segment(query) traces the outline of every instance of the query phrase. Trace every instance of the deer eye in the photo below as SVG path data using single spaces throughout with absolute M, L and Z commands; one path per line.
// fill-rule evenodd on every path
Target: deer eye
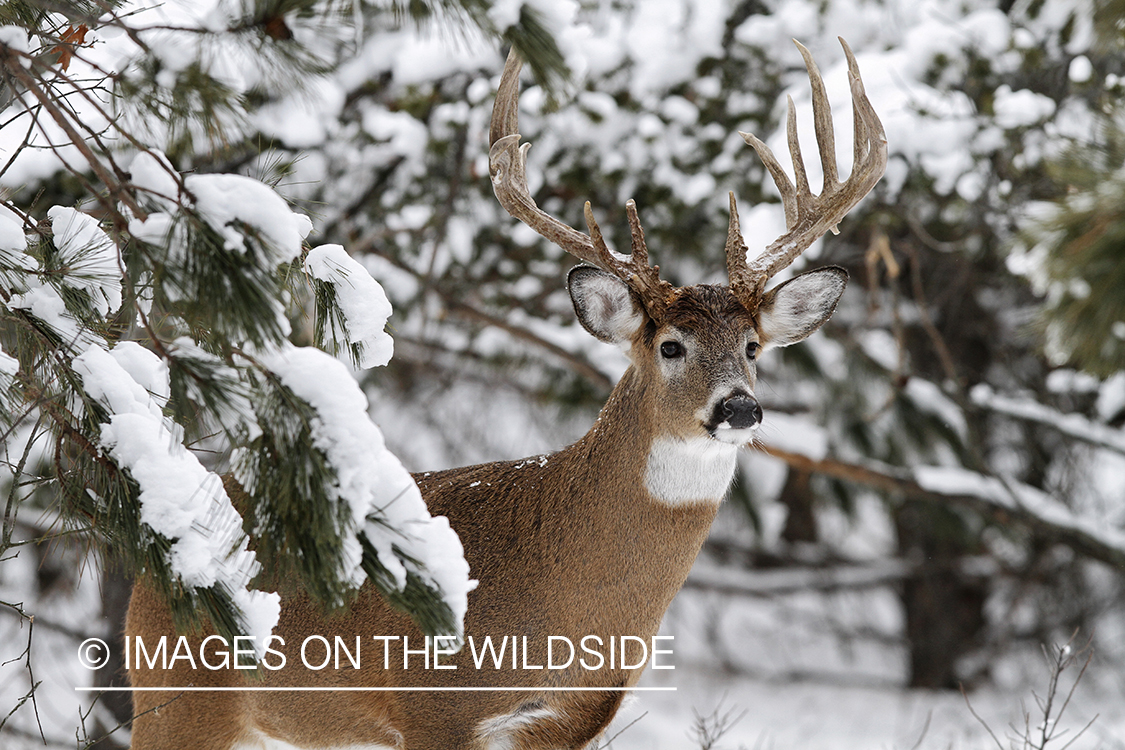
M 669 359 L 680 357 L 684 353 L 683 348 L 679 342 L 673 341 L 665 341 L 660 346 L 660 352 L 663 357 Z
M 760 345 L 756 342 L 748 342 L 746 348 L 746 354 L 747 358 L 751 360 L 755 359 L 760 349 Z

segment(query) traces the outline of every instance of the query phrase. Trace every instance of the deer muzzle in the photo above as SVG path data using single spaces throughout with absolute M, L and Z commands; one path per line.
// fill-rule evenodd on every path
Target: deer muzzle
M 737 392 L 716 403 L 714 407 L 708 428 L 712 435 L 725 430 L 742 430 L 756 428 L 763 418 L 763 413 L 760 405 L 753 396 L 743 392 Z

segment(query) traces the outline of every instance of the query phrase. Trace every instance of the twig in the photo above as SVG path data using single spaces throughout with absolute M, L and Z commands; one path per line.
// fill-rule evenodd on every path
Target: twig
M 959 684 L 959 688 L 968 709 L 973 717 L 984 727 L 995 743 L 999 750 L 1006 750 L 986 721 L 977 714 L 970 701 L 963 684 Z
M 646 711 L 632 720 L 618 731 L 611 737 L 607 739 L 605 745 L 598 745 L 597 750 L 605 750 L 611 746 L 612 742 L 641 720 L 647 716 L 648 712 Z
M 121 190 L 116 177 L 110 173 L 89 147 L 85 140 L 69 120 L 55 105 L 54 101 L 42 89 L 35 78 L 24 70 L 19 60 L 11 56 L 6 67 L 10 75 L 20 82 L 39 102 L 70 140 L 71 144 L 79 151 L 95 174 L 119 201 L 125 204 L 136 217 L 143 220 L 147 215 L 126 191 Z M 113 210 L 111 204 L 108 209 Z

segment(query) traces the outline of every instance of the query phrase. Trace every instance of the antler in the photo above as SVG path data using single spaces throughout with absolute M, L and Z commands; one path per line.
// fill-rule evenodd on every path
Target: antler
M 513 47 L 509 54 L 502 74 L 491 119 L 489 169 L 494 190 L 498 200 L 507 212 L 573 256 L 621 279 L 637 294 L 649 315 L 655 319 L 662 318 L 673 286 L 659 278 L 659 267 L 649 265 L 647 248 L 634 201 L 629 199 L 626 206 L 631 235 L 632 255 L 624 256 L 608 249 L 588 201 L 584 206 L 584 215 L 590 234 L 584 234 L 539 209 L 530 194 L 526 178 L 526 155 L 531 143 L 520 145 L 518 130 L 519 75 L 523 62 Z
M 747 249 L 740 232 L 734 194 L 730 194 L 730 222 L 726 247 L 728 270 L 732 291 L 747 309 L 756 309 L 769 279 L 792 263 L 798 256 L 827 231 L 837 232 L 836 225 L 874 186 L 884 173 L 887 162 L 887 147 L 884 129 L 865 93 L 857 63 L 847 43 L 840 39 L 848 64 L 854 116 L 854 164 L 848 180 L 842 183 L 838 180 L 831 110 L 821 75 L 808 50 L 794 40 L 804 59 L 811 82 L 815 131 L 824 175 L 823 189 L 819 197 L 811 194 L 796 132 L 795 109 L 792 97 L 788 100 L 787 137 L 795 173 L 796 187 L 789 179 L 768 147 L 752 134 L 739 132 L 744 140 L 756 151 L 773 178 L 782 196 L 787 230 L 750 264 L 746 259 Z

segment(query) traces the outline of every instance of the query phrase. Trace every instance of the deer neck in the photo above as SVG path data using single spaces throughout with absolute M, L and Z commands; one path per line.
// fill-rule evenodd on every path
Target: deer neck
M 588 434 L 573 446 L 581 460 L 588 461 L 592 469 L 599 466 L 601 476 L 619 476 L 635 490 L 616 494 L 667 507 L 697 506 L 714 510 L 727 493 L 736 467 L 737 447 L 705 436 L 681 437 L 661 428 L 661 405 L 646 391 L 645 380 L 632 367 L 624 374 Z

